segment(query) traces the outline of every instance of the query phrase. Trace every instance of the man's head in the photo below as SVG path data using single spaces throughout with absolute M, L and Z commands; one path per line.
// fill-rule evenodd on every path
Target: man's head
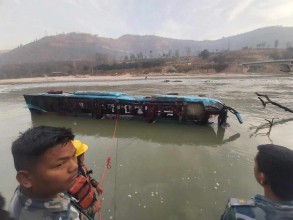
M 258 145 L 258 152 L 255 158 L 255 175 L 257 180 L 262 186 L 269 185 L 272 191 L 276 196 L 282 200 L 286 201 L 293 200 L 293 151 L 285 147 L 271 144 L 265 145 Z
M 14 164 L 17 171 L 17 175 L 16 177 L 22 188 L 30 196 L 36 198 L 49 198 L 60 192 L 67 191 L 68 188 L 72 186 L 74 180 L 77 174 L 77 163 L 75 153 L 75 149 L 71 141 L 73 140 L 74 136 L 70 129 L 45 126 L 40 126 L 28 130 L 21 134 L 12 144 L 12 152 L 14 160 Z

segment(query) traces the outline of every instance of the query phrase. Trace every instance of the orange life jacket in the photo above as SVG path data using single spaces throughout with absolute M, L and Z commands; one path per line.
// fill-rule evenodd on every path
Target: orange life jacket
M 89 207 L 96 201 L 96 197 L 94 189 L 92 185 L 91 185 L 86 177 L 82 175 L 79 175 L 76 179 L 74 184 L 68 191 L 73 197 L 77 199 L 79 204 L 83 209 L 87 209 Z

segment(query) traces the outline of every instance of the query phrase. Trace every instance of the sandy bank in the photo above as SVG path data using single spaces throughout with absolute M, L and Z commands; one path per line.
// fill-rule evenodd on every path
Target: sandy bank
M 193 74 L 191 75 L 189 74 L 171 73 L 167 73 L 165 74 L 148 74 L 146 79 L 146 75 L 133 75 L 129 74 L 119 75 L 111 75 L 93 76 L 87 75 L 67 76 L 45 77 L 26 78 L 8 79 L 0 79 L 0 85 L 15 84 L 38 83 L 62 82 L 79 82 L 112 81 L 120 81 L 135 80 L 158 79 L 177 79 L 203 77 L 222 77 L 234 75 L 237 76 L 243 76 L 243 74 Z

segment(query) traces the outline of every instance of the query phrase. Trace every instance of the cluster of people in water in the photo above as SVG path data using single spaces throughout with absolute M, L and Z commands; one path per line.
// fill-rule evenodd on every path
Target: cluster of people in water
M 38 126 L 27 130 L 18 137 L 12 144 L 12 152 L 16 174 L 16 178 L 19 184 L 10 202 L 9 209 L 9 213 L 4 210 L 5 201 L 0 194 L 0 204 L 1 206 L 0 219 L 32 220 L 30 219 L 59 220 L 94 219 L 97 213 L 101 210 L 102 206 L 101 195 L 103 192 L 102 184 L 91 177 L 91 170 L 88 169 L 85 163 L 85 153 L 88 149 L 87 145 L 79 140 L 75 140 L 74 135 L 70 129 L 57 127 L 43 126 Z M 293 219 L 293 151 L 286 147 L 270 144 L 257 146 L 258 152 L 255 157 L 255 162 L 254 171 L 256 180 L 263 188 L 263 195 L 256 195 L 251 199 L 239 199 L 233 198 L 229 199 L 226 210 L 218 219 L 225 220 L 286 220 Z

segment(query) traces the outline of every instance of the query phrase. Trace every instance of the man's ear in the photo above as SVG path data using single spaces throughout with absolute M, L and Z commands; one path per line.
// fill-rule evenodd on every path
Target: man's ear
M 260 184 L 263 186 L 267 184 L 267 180 L 266 175 L 262 172 L 260 172 Z
M 20 184 L 22 186 L 25 188 L 27 188 L 27 189 L 32 187 L 32 183 L 31 178 L 29 171 L 23 170 L 21 170 L 17 172 L 16 177 L 17 180 Z

